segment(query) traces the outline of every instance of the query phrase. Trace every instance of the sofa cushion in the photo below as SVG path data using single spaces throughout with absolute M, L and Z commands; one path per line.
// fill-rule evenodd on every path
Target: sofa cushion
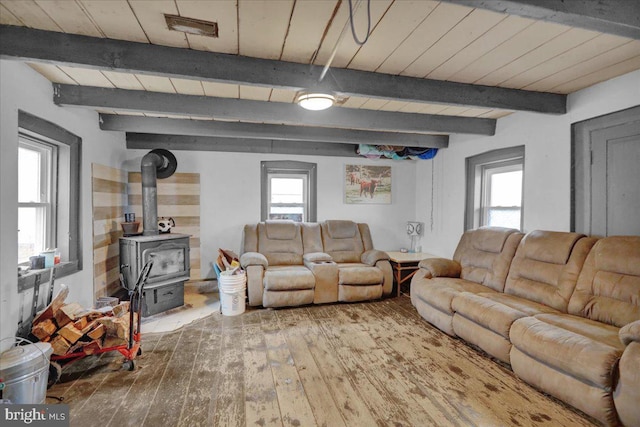
M 265 290 L 263 297 L 263 306 L 273 308 L 299 306 L 313 303 L 314 295 L 314 290 L 310 289 L 306 289 L 304 290 L 282 291 L 271 291 Z
M 453 298 L 452 307 L 455 312 L 452 324 L 455 334 L 469 342 L 474 344 L 493 356 L 506 363 L 510 363 L 510 356 L 511 344 L 509 340 L 510 328 L 515 321 L 521 318 L 535 314 L 549 312 L 559 313 L 552 308 L 511 295 L 496 292 L 473 294 L 465 292 Z
M 429 280 L 429 284 L 425 286 L 415 285 L 412 280 L 411 290 L 412 298 L 417 298 L 440 310 L 453 316 L 452 300 L 462 292 L 480 293 L 485 292 L 492 292 L 492 289 L 479 284 L 461 279 L 445 278 L 434 278 Z
M 634 342 L 629 344 L 620 360 L 619 365 L 620 379 L 613 394 L 616 409 L 620 420 L 624 425 L 629 426 L 640 425 L 640 370 L 638 366 L 640 359 L 640 342 Z
M 425 278 L 442 277 L 459 278 L 461 273 L 461 267 L 459 263 L 455 261 L 443 258 L 427 258 L 429 259 L 424 259 L 419 262 L 419 268 L 425 270 Z
M 499 292 L 503 291 L 510 264 L 523 235 L 516 230 L 496 227 L 489 227 L 468 231 L 464 233 L 452 258 L 459 263 L 461 267 L 460 278 L 489 287 Z
M 618 333 L 617 328 L 605 325 L 582 318 L 565 314 L 543 314 L 532 317 L 524 317 L 514 322 L 510 331 L 510 338 L 514 347 L 536 360 L 559 371 L 578 379 L 605 389 L 610 389 L 613 385 L 613 369 L 622 354 L 623 348 L 617 337 Z
M 558 313 L 560 312 L 546 305 L 542 304 L 512 295 L 501 293 L 491 293 L 489 294 L 478 294 L 484 297 L 501 304 L 503 304 L 514 309 L 522 312 L 530 316 L 545 313 Z
M 587 238 L 580 234 L 564 232 L 532 231 L 523 238 L 512 262 L 505 286 L 505 293 L 513 295 L 552 307 L 566 313 L 569 300 L 575 288 L 579 273 L 590 250 L 597 239 Z
M 521 243 L 523 254 L 524 258 L 545 263 L 564 265 L 568 260 L 574 245 L 580 238 L 585 237 L 583 234 L 566 232 L 557 232 L 536 230 L 527 234 L 523 239 Z
M 346 266 L 342 265 L 338 265 L 339 285 L 375 285 L 382 284 L 384 279 L 382 271 L 377 267 L 361 264 L 359 265 L 350 265 Z
M 271 291 L 287 291 L 294 290 L 313 289 L 315 286 L 315 279 L 312 272 L 305 267 L 291 266 L 283 266 L 279 267 L 269 267 L 265 273 L 263 281 L 265 289 Z
M 381 284 L 373 286 L 347 285 L 341 285 L 338 289 L 338 300 L 342 302 L 349 302 L 368 301 L 381 298 L 383 294 L 383 288 Z
M 452 301 L 452 309 L 458 314 L 500 335 L 505 338 L 509 339 L 509 330 L 514 321 L 520 318 L 527 316 L 527 314 L 503 304 L 493 301 L 489 298 L 467 292 L 463 292 L 455 297 Z M 456 334 L 461 335 L 459 331 L 456 330 Z
M 569 313 L 620 327 L 640 319 L 640 236 L 614 236 L 601 239 L 594 245 L 585 262 L 577 282 L 576 288 L 570 300 L 568 308 Z
M 296 238 L 298 231 L 297 224 L 292 221 L 277 221 L 267 220 L 265 224 L 266 235 L 268 239 L 277 240 L 291 240 Z
M 331 256 L 336 263 L 349 263 L 353 262 L 358 263 L 361 261 L 361 256 L 364 251 L 364 246 L 357 223 L 350 221 L 332 220 L 321 223 L 323 250 Z
M 621 328 L 619 332 L 619 336 L 620 340 L 624 345 L 628 345 L 634 341 L 640 343 L 640 320 L 628 324 Z
M 514 229 L 499 227 L 484 227 L 476 230 L 473 241 L 473 247 L 478 250 L 485 252 L 499 254 L 503 249 L 508 237 L 515 231 Z
M 320 224 L 316 223 L 300 223 L 303 242 L 304 253 L 311 253 L 322 252 L 324 251 L 321 234 L 321 229 Z
M 302 265 L 303 261 L 302 256 L 304 252 L 302 242 L 302 238 L 300 230 L 300 226 L 292 221 L 282 222 L 258 223 L 258 247 L 256 252 L 262 253 L 267 259 L 270 266 L 283 265 Z
M 327 227 L 328 235 L 333 239 L 347 239 L 354 238 L 359 230 L 356 223 L 352 221 L 344 220 L 327 220 L 325 222 Z

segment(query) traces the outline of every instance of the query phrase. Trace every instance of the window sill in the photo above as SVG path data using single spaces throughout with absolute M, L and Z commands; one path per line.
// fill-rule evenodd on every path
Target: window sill
M 24 274 L 18 277 L 18 292 L 20 293 L 33 288 L 35 284 L 37 275 L 40 275 L 41 279 L 41 284 L 48 283 L 50 276 L 50 268 L 38 270 L 31 270 Z M 55 278 L 56 280 L 75 273 L 79 271 L 77 261 L 72 262 L 62 262 L 54 267 L 56 269 Z

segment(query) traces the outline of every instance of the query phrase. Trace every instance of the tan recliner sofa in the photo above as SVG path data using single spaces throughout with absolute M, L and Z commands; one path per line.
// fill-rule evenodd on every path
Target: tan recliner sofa
M 470 272 L 478 265 L 487 265 L 487 255 L 476 248 L 486 247 L 486 239 L 503 240 L 505 235 L 518 236 L 518 231 L 487 228 L 467 232 L 463 235 L 453 260 L 437 259 L 421 261 L 419 273 L 414 276 L 411 286 L 412 301 L 422 316 L 448 334 L 459 337 L 479 347 L 491 355 L 511 365 L 513 372 L 528 383 L 572 405 L 607 425 L 640 426 L 640 236 L 608 237 L 599 240 L 575 233 L 533 231 L 522 238 L 511 260 L 503 259 L 510 265 L 501 290 L 498 282 L 481 289 L 475 281 L 465 287 Z M 436 309 L 442 312 L 445 290 L 448 286 L 450 296 L 448 310 L 450 321 L 444 323 L 444 328 L 429 319 L 443 317 L 430 312 Z M 499 279 L 502 275 L 501 266 L 493 265 L 494 269 L 484 273 Z
M 374 249 L 370 231 L 368 225 L 342 220 L 328 220 L 321 223 L 295 223 L 291 221 L 268 221 L 244 226 L 240 262 L 246 271 L 249 302 L 250 306 L 281 307 L 342 301 L 351 302 L 377 299 L 392 292 L 393 278 L 388 255 L 384 252 Z

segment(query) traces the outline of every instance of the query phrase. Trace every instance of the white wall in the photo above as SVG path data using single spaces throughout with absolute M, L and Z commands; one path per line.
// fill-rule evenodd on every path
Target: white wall
M 422 162 L 417 165 L 416 216 L 426 224 L 426 233 L 422 239 L 423 251 L 446 257 L 452 256 L 464 228 L 465 188 L 465 158 L 490 150 L 525 144 L 524 232 L 540 229 L 570 231 L 570 200 L 571 124 L 591 118 L 628 108 L 640 104 L 640 70 L 574 93 L 568 97 L 567 114 L 556 116 L 519 112 L 497 120 L 496 136 L 486 137 L 453 135 L 448 148 L 440 151 L 433 162 Z M 431 228 L 431 199 L 432 183 L 434 201 L 433 224 Z
M 518 113 L 499 120 L 496 135 L 492 137 L 452 136 L 449 149 L 441 150 L 434 161 L 398 161 L 351 158 L 176 151 L 179 172 L 201 173 L 201 227 L 202 271 L 211 277 L 211 263 L 220 247 L 239 251 L 242 225 L 260 220 L 260 160 L 297 160 L 318 163 L 318 220 L 335 219 L 350 219 L 370 224 L 376 247 L 389 250 L 409 246 L 409 239 L 405 233 L 405 221 L 417 219 L 425 223 L 426 232 L 420 243 L 425 251 L 447 257 L 451 256 L 463 231 L 465 178 L 464 163 L 465 158 L 488 150 L 524 144 L 526 148 L 524 226 L 526 231 L 537 229 L 568 230 L 570 222 L 570 129 L 571 123 L 640 104 L 640 70 L 573 94 L 568 99 L 568 114 L 560 116 Z M 17 294 L 17 110 L 21 109 L 62 126 L 83 139 L 81 201 L 84 270 L 58 281 L 70 285 L 71 299 L 89 307 L 93 299 L 91 192 L 91 162 L 129 170 L 139 170 L 140 160 L 147 150 L 126 150 L 123 133 L 99 131 L 97 114 L 87 110 L 57 107 L 52 102 L 52 85 L 28 66 L 16 62 L 0 61 L 0 247 L 0 338 L 15 334 L 21 306 L 30 300 L 30 293 Z M 392 166 L 393 203 L 389 205 L 346 205 L 343 200 L 343 170 L 346 163 Z
M 0 65 L 0 262 L 0 339 L 15 335 L 22 305 L 27 316 L 32 295 L 30 291 L 21 294 L 17 293 L 17 205 L 18 109 L 22 110 L 57 124 L 82 138 L 81 193 L 81 234 L 83 241 L 83 271 L 57 280 L 56 292 L 62 282 L 70 287 L 69 301 L 74 301 L 86 306 L 91 306 L 93 302 L 92 200 L 91 189 L 91 164 L 95 162 L 119 168 L 126 156 L 124 133 L 104 132 L 99 129 L 97 113 L 87 110 L 59 107 L 53 104 L 53 92 L 51 83 L 29 67 L 21 63 L 1 60 Z
M 416 207 L 415 203 L 416 161 L 371 160 L 363 158 L 261 154 L 242 154 L 234 153 L 173 151 L 178 161 L 178 172 L 200 173 L 201 191 L 201 263 L 203 275 L 214 277 L 211 264 L 217 256 L 218 248 L 230 249 L 239 252 L 243 225 L 260 221 L 260 161 L 265 160 L 293 160 L 317 163 L 318 222 L 328 219 L 348 219 L 369 224 L 376 248 L 394 250 L 410 245 L 405 230 L 406 220 L 412 220 Z M 392 204 L 387 205 L 377 204 L 354 205 L 343 203 L 343 184 L 345 164 L 386 165 L 392 166 Z M 139 170 L 140 161 L 146 150 L 131 151 L 130 160 L 125 163 L 125 169 L 131 171 Z

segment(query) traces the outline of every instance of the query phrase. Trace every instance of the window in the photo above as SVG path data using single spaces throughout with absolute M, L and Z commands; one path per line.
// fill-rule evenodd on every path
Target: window
M 30 256 L 38 254 L 47 248 L 55 246 L 56 238 L 56 222 L 57 162 L 58 158 L 56 146 L 20 133 L 19 138 L 18 169 L 18 262 L 23 263 L 28 262 Z
M 299 222 L 316 222 L 316 164 L 293 161 L 261 161 L 262 195 L 261 220 L 276 219 L 287 219 Z
M 492 151 L 475 156 L 466 159 L 467 179 L 465 218 L 465 230 L 486 226 L 495 226 L 522 229 L 523 218 L 522 214 L 523 198 L 524 146 L 515 147 Z
M 60 277 L 82 270 L 82 249 L 80 235 L 80 176 L 81 138 L 52 123 L 19 110 L 18 184 L 18 263 L 28 263 L 30 256 L 38 254 L 47 248 L 56 248 L 60 251 L 63 264 L 56 270 L 56 276 Z M 33 286 L 33 276 L 22 276 L 18 282 L 20 291 Z

